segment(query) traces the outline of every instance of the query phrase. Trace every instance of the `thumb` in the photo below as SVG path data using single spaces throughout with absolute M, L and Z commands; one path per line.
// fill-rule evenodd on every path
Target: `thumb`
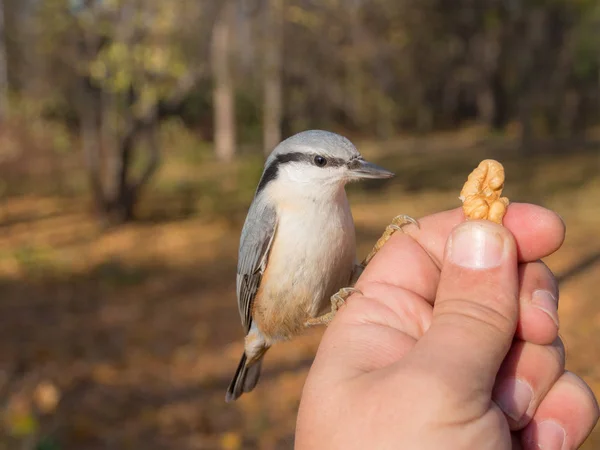
M 506 228 L 488 221 L 469 221 L 459 225 L 454 229 L 447 242 L 440 281 L 435 301 L 431 326 L 414 348 L 415 356 L 423 358 L 428 366 L 434 365 L 437 372 L 443 375 L 453 388 L 466 389 L 470 392 L 492 389 L 496 375 L 503 360 L 510 347 L 516 329 L 518 314 L 518 277 L 516 244 L 512 235 Z

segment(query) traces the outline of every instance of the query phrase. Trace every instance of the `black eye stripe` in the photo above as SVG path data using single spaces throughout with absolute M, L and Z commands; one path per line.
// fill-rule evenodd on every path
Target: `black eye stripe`
M 264 172 L 257 189 L 257 194 L 265 188 L 268 184 L 270 182 L 276 179 L 280 166 L 288 163 L 299 162 L 305 162 L 311 165 L 314 165 L 314 158 L 321 155 L 314 153 L 291 152 L 289 153 L 281 154 L 276 156 L 275 160 L 271 162 Z M 331 157 L 322 155 L 327 160 L 326 167 L 340 167 L 346 165 L 347 163 L 344 159 Z
M 287 153 L 278 155 L 275 160 L 272 164 L 276 163 L 279 165 L 288 163 L 293 162 L 300 162 L 304 161 L 309 162 L 312 160 L 313 156 L 312 154 L 309 154 L 297 152 Z
M 346 165 L 347 162 L 343 159 L 339 158 L 327 158 L 328 160 L 328 166 L 335 167 L 340 167 Z

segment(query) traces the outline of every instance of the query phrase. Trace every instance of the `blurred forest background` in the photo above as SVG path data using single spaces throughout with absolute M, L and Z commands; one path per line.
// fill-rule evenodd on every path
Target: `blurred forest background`
M 263 377 L 256 392 L 226 406 L 223 395 L 241 352 L 243 339 L 233 290 L 239 233 L 262 168 L 264 157 L 283 137 L 308 128 L 329 129 L 351 137 L 365 156 L 397 173 L 395 179 L 350 186 L 360 254 L 365 255 L 391 218 L 401 212 L 416 217 L 460 205 L 457 196 L 467 175 L 483 158 L 492 157 L 506 165 L 508 198 L 553 207 L 565 220 L 568 232 L 564 247 L 546 261 L 561 280 L 561 336 L 566 340 L 568 368 L 580 374 L 600 396 L 600 304 L 597 297 L 600 263 L 600 2 L 591 0 L 0 0 L 0 449 L 291 449 L 301 387 L 323 330 L 314 330 L 269 352 Z M 600 449 L 600 430 L 596 430 L 583 448 Z

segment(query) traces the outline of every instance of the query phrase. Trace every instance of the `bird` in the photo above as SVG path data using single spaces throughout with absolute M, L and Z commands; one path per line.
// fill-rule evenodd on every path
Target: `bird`
M 276 146 L 267 159 L 241 232 L 236 280 L 236 288 L 239 313 L 245 333 L 244 351 L 226 393 L 225 402 L 232 402 L 255 388 L 259 380 L 263 358 L 270 347 L 278 342 L 292 339 L 307 327 L 329 323 L 348 297 L 357 290 L 352 286 L 366 265 L 393 233 L 409 223 L 417 223 L 413 218 L 403 215 L 396 216 L 362 264 L 357 264 L 354 222 L 345 189 L 346 183 L 366 179 L 385 179 L 393 177 L 394 173 L 365 160 L 350 140 L 338 134 L 322 130 L 308 130 L 293 135 Z

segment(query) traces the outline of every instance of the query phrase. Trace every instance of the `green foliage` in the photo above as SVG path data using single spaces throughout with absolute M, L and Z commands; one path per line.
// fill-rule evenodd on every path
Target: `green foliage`
M 39 440 L 36 446 L 35 450 L 61 450 L 62 447 L 53 439 L 49 437 L 43 437 L 43 438 Z
M 30 436 L 36 433 L 38 429 L 39 425 L 37 419 L 31 413 L 27 412 L 20 414 L 15 414 L 8 423 L 10 427 L 8 431 L 14 437 L 22 438 Z
M 160 129 L 160 141 L 167 155 L 175 155 L 190 164 L 200 164 L 208 159 L 212 158 L 212 147 L 210 143 L 204 141 L 192 130 L 186 126 L 180 118 L 171 118 L 162 123 Z
M 483 2 L 476 8 L 466 1 L 451 5 L 440 0 L 397 2 L 386 0 L 368 0 L 357 2 L 292 0 L 284 3 L 284 116 L 287 132 L 313 127 L 354 130 L 386 137 L 402 129 L 422 131 L 475 120 L 504 124 L 520 119 L 519 112 L 525 102 L 532 114 L 542 118 L 564 111 L 568 93 L 574 90 L 592 103 L 600 98 L 598 82 L 600 46 L 598 1 L 590 0 L 530 1 L 513 8 L 502 2 Z M 36 7 L 36 47 L 46 59 L 50 81 L 45 88 L 65 99 L 76 75 L 88 74 L 98 87 L 119 97 L 118 112 L 129 107 L 124 100 L 131 90 L 136 95 L 132 113 L 140 116 L 169 96 L 181 78 L 200 67 L 207 74 L 185 100 L 180 111 L 188 126 L 201 127 L 205 138 L 212 136 L 212 86 L 207 65 L 209 41 L 220 2 L 181 0 L 175 9 L 169 2 L 116 0 L 93 2 L 93 6 L 70 9 L 67 0 L 47 0 Z M 273 38 L 262 26 L 263 9 L 267 2 L 259 2 L 255 9 L 239 8 L 234 47 L 237 122 L 239 142 L 259 143 L 262 139 L 262 87 L 264 42 Z M 484 116 L 479 98 L 487 89 L 492 91 L 491 114 Z M 599 118 L 594 110 L 583 108 L 576 114 L 586 114 Z M 53 101 L 52 111 L 65 111 L 60 101 Z M 542 92 L 552 92 L 552 99 L 537 100 Z M 541 127 L 553 132 L 558 127 L 548 124 Z M 558 119 L 577 123 L 584 118 Z
M 59 265 L 51 248 L 44 246 L 39 246 L 31 244 L 19 246 L 10 256 L 17 262 L 22 271 L 30 276 L 39 276 L 57 272 L 59 268 Z
M 600 4 L 596 2 L 581 1 L 579 5 L 581 21 L 575 31 L 575 44 L 574 73 L 579 79 L 586 80 L 592 80 L 598 75 L 600 68 Z
M 178 42 L 172 39 L 181 18 L 168 2 L 147 2 L 144 9 L 133 9 L 132 4 L 124 5 L 120 1 L 102 2 L 102 9 L 91 17 L 85 14 L 78 18 L 81 25 L 108 41 L 88 63 L 87 72 L 96 83 L 103 89 L 116 94 L 127 94 L 133 87 L 137 92 L 137 100 L 133 107 L 134 114 L 143 115 L 162 99 L 168 96 L 180 78 L 187 74 L 189 63 L 185 58 Z M 120 20 L 113 17 L 121 14 Z M 124 7 L 130 10 L 123 11 Z
M 255 91 L 249 90 L 238 90 L 236 94 L 236 119 L 238 123 L 243 125 L 240 129 L 239 138 L 240 142 L 255 144 L 260 144 L 262 137 L 262 112 L 261 103 L 257 101 Z
M 594 0 L 561 0 L 521 2 L 513 8 L 506 2 L 483 1 L 475 8 L 471 2 L 364 0 L 352 2 L 293 0 L 283 2 L 282 72 L 282 136 L 309 128 L 327 128 L 355 136 L 391 137 L 400 132 L 425 132 L 479 122 L 499 134 L 509 130 L 524 130 L 536 137 L 551 135 L 569 137 L 600 120 L 600 4 Z M 231 196 L 233 204 L 249 197 L 262 165 L 256 149 L 262 142 L 266 76 L 270 41 L 277 38 L 265 25 L 268 2 L 255 2 L 254 9 L 238 3 L 230 45 L 231 86 L 235 94 L 236 133 L 241 165 L 249 164 L 248 174 L 242 168 L 233 182 L 204 169 L 213 163 L 214 114 L 210 47 L 222 0 L 164 2 L 159 0 L 110 0 L 96 1 L 46 0 L 12 13 L 12 17 L 21 17 L 19 25 L 10 24 L 9 54 L 20 54 L 27 63 L 9 73 L 11 79 L 18 79 L 10 114 L 26 132 L 22 142 L 12 136 L 3 140 L 3 155 L 17 142 L 21 155 L 57 156 L 41 163 L 84 161 L 71 150 L 80 146 L 76 136 L 87 113 L 89 122 L 97 125 L 90 141 L 98 143 L 102 182 L 113 192 L 116 176 L 107 176 L 110 156 L 120 152 L 119 144 L 130 125 L 150 112 L 160 115 L 160 153 L 195 172 L 159 179 L 157 189 L 186 199 L 185 211 L 229 210 L 223 196 Z M 131 166 L 138 176 L 151 157 L 142 126 L 135 140 Z M 59 191 L 87 189 L 85 174 L 64 172 Z M 17 175 L 0 176 L 3 193 L 23 192 L 15 188 Z M 190 74 L 199 74 L 177 101 L 169 102 Z M 28 180 L 27 189 L 38 181 Z
M 90 275 L 91 278 L 100 280 L 103 285 L 114 288 L 138 285 L 148 278 L 150 274 L 145 270 L 138 268 L 133 268 L 125 266 L 117 259 L 109 259 L 96 266 Z

